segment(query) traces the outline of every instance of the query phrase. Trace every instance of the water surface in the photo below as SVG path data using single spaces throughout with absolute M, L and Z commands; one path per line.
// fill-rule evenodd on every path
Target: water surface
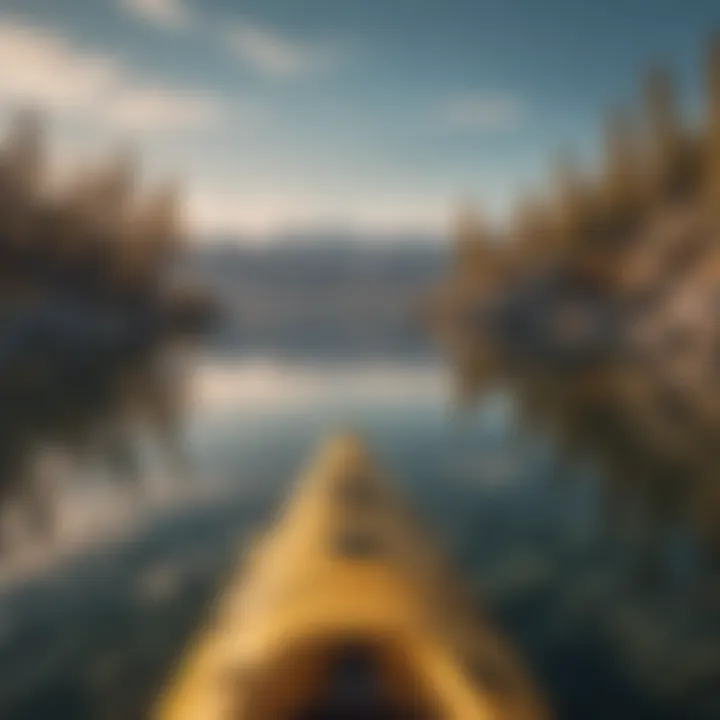
M 247 541 L 277 507 L 299 467 L 327 433 L 350 429 L 360 435 L 397 481 L 484 604 L 535 673 L 561 718 L 711 718 L 718 711 L 720 662 L 716 552 L 708 538 L 671 513 L 655 513 L 630 492 L 618 493 L 617 480 L 601 460 L 609 453 L 572 452 L 560 423 L 538 422 L 538 403 L 576 427 L 582 419 L 535 397 L 525 384 L 488 372 L 469 394 L 469 381 L 428 351 L 405 356 L 321 357 L 225 348 L 222 354 L 176 349 L 115 368 L 79 408 L 58 401 L 54 408 L 37 407 L 10 439 L 24 443 L 21 464 L 5 449 L 5 476 L 23 480 L 6 486 L 3 559 L 0 569 L 0 716 L 14 718 L 142 718 Z

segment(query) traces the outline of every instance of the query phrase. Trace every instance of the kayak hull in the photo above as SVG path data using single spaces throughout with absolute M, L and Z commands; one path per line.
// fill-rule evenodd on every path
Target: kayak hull
M 343 436 L 327 442 L 301 477 L 273 527 L 256 540 L 212 612 L 210 621 L 173 675 L 158 704 L 156 717 L 165 720 L 277 719 L 313 717 L 396 717 L 521 720 L 547 717 L 532 681 L 459 583 L 386 478 L 376 468 L 357 439 Z

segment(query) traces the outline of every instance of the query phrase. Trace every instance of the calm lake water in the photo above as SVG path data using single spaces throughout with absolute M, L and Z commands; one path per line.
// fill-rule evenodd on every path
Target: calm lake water
M 515 382 L 484 377 L 471 394 L 450 367 L 427 351 L 404 356 L 294 356 L 266 351 L 225 352 L 186 350 L 126 363 L 98 379 L 86 372 L 34 405 L 20 399 L 3 411 L 2 471 L 6 488 L 2 512 L 3 555 L 0 567 L 0 714 L 3 718 L 141 718 L 251 534 L 269 518 L 301 465 L 328 433 L 349 428 L 363 437 L 378 460 L 390 471 L 535 674 L 560 718 L 707 718 L 720 717 L 720 634 L 717 547 L 706 528 L 699 534 L 685 516 L 659 511 L 654 493 L 618 492 L 617 479 L 599 459 L 611 451 L 570 453 L 559 424 L 536 422 L 537 404 L 553 405 Z M 561 407 L 557 412 L 572 428 L 582 423 Z

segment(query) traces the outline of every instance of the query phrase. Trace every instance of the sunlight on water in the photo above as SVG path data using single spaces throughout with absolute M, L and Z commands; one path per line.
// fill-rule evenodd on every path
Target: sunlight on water
M 289 422 L 306 422 L 319 439 L 323 427 L 362 422 L 367 414 L 405 412 L 409 409 L 430 408 L 447 401 L 447 379 L 440 366 L 424 363 L 409 368 L 396 363 L 348 363 L 316 365 L 254 356 L 242 361 L 199 365 L 188 378 L 183 391 L 189 411 L 175 427 L 171 446 L 164 446 L 162 437 L 154 437 L 130 418 L 126 418 L 130 435 L 127 449 L 137 474 L 131 483 L 119 482 L 112 464 L 112 447 L 93 447 L 89 456 L 61 446 L 40 444 L 34 456 L 32 475 L 42 486 L 46 511 L 52 513 L 52 533 L 46 536 L 23 523 L 23 506 L 5 508 L 3 512 L 7 554 L 0 565 L 0 581 L 7 583 L 79 554 L 136 534 L 163 515 L 212 503 L 235 491 L 242 492 L 245 481 L 235 466 L 215 467 L 203 464 L 203 458 L 218 452 L 224 439 L 226 453 L 240 452 L 257 435 L 259 422 L 264 434 Z M 182 467 L 173 451 L 182 448 Z
M 334 407 L 340 410 L 372 405 L 432 404 L 447 398 L 449 380 L 442 368 L 423 360 L 414 366 L 399 362 L 337 361 L 318 362 L 285 361 L 270 357 L 257 357 L 237 362 L 209 365 L 201 368 L 194 377 L 192 392 L 197 410 L 215 412 L 231 408 L 240 412 L 250 410 L 261 413 L 280 408 Z

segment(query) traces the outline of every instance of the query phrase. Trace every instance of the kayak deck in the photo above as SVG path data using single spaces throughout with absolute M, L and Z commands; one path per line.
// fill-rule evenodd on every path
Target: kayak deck
M 370 462 L 358 441 L 345 436 L 328 442 L 300 480 L 276 524 L 247 554 L 242 568 L 217 605 L 211 621 L 178 670 L 159 703 L 157 717 L 167 720 L 208 719 L 395 718 L 524 719 L 545 717 L 532 685 L 509 651 L 478 615 L 476 608 L 408 514 L 404 505 Z

